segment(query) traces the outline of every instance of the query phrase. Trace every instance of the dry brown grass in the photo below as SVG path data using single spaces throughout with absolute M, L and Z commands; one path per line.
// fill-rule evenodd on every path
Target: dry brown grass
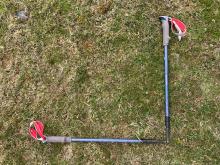
M 219 107 L 220 80 L 219 31 L 219 2 L 214 2 L 203 0 L 199 2 L 186 1 L 154 1 L 132 0 L 120 2 L 115 0 L 105 1 L 72 1 L 68 0 L 58 1 L 25 1 L 3 0 L 0 4 L 0 97 L 1 101 L 0 118 L 0 164 L 133 164 L 219 164 L 219 124 L 220 120 Z M 46 135 L 61 135 L 81 137 L 129 137 L 134 138 L 153 137 L 162 138 L 164 124 L 163 117 L 163 63 L 160 24 L 158 19 L 159 15 L 168 15 L 180 18 L 188 25 L 188 36 L 178 43 L 176 37 L 171 34 L 170 59 L 170 90 L 172 117 L 172 142 L 168 145 L 149 145 L 105 144 L 41 144 L 31 139 L 27 132 L 30 121 L 37 119 L 42 120 L 46 126 L 45 131 Z M 22 21 L 15 17 L 15 12 L 27 9 L 29 20 Z

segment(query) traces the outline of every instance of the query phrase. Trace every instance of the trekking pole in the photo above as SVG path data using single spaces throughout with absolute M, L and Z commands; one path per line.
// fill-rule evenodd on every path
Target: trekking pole
M 170 23 L 171 25 L 172 32 L 178 36 L 179 42 L 181 39 L 181 37 L 185 36 L 186 31 L 186 27 L 185 24 L 180 21 L 180 20 L 166 16 L 160 16 L 159 18 L 162 24 L 163 34 L 163 38 L 164 56 L 164 73 L 165 99 L 165 140 L 168 144 L 170 140 L 170 134 L 171 130 L 170 125 L 170 119 L 169 100 L 169 71 L 168 54 L 168 47 L 170 38 L 169 35 L 169 27 Z
M 165 139 L 167 143 L 170 141 L 170 119 L 169 102 L 169 83 L 168 76 L 169 72 L 168 67 L 168 46 L 170 37 L 169 36 L 169 17 L 167 16 L 161 16 L 160 19 L 162 23 L 163 34 L 163 38 L 164 56 L 164 74 L 165 92 Z
M 170 134 L 171 130 L 170 125 L 170 121 L 169 100 L 169 90 L 168 71 L 169 73 L 168 66 L 168 52 L 169 38 L 170 40 L 169 34 L 170 24 L 171 26 L 172 32 L 178 36 L 179 40 L 185 35 L 186 31 L 186 26 L 180 20 L 166 16 L 161 16 L 159 18 L 162 24 L 163 34 L 164 59 L 164 72 L 165 94 L 165 111 L 164 116 L 165 114 L 165 137 L 161 139 L 138 139 L 116 138 L 78 138 L 74 137 L 58 136 L 46 136 L 42 133 L 44 133 L 44 126 L 42 122 L 40 121 L 34 121 L 30 123 L 29 132 L 31 136 L 35 139 L 43 142 L 44 143 L 48 142 L 49 143 L 61 143 L 82 142 L 86 142 L 107 143 L 134 143 L 155 144 L 165 144 L 170 142 Z

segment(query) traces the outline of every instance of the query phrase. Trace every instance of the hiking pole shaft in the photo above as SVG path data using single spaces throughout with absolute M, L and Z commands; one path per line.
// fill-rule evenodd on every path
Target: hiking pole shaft
M 47 136 L 46 138 L 46 142 L 51 143 L 63 143 L 80 142 L 85 142 L 102 143 L 137 143 L 154 144 L 163 144 L 167 143 L 163 140 L 145 139 L 134 139 L 116 138 L 76 138 L 72 137 L 58 136 Z
M 167 16 L 162 16 L 160 17 L 159 17 L 161 21 L 162 25 L 163 33 L 163 37 L 164 55 L 164 74 L 165 92 L 165 141 L 168 143 L 170 139 L 170 120 L 169 103 L 169 85 L 168 72 L 169 74 L 168 65 L 168 46 L 170 37 L 169 36 L 169 17 Z
M 166 44 L 164 47 L 164 72 L 165 88 L 165 131 L 166 141 L 169 142 L 170 138 L 170 119 L 169 104 L 169 81 L 168 76 L 169 78 L 168 73 L 169 73 L 168 64 L 168 47 Z

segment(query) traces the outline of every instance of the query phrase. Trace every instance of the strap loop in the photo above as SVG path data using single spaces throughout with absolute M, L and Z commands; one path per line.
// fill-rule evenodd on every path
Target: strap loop
M 34 121 L 30 123 L 29 132 L 32 137 L 36 140 L 42 141 L 44 144 L 46 141 L 46 136 L 43 135 L 44 130 L 44 126 L 42 122 L 40 121 Z
M 187 29 L 185 24 L 181 21 L 178 19 L 174 18 L 170 18 L 169 20 L 171 23 L 171 29 L 174 34 L 177 35 L 179 40 L 182 40 L 180 39 L 186 35 L 186 33 Z

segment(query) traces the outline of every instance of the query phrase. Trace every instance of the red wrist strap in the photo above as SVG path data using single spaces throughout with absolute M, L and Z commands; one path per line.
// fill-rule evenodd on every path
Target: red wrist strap
M 46 138 L 43 134 L 44 130 L 44 126 L 42 122 L 40 121 L 34 121 L 30 123 L 29 132 L 32 137 L 37 140 L 44 142 L 46 142 Z
M 179 40 L 181 40 L 181 37 L 185 36 L 187 31 L 186 25 L 181 21 L 178 19 L 174 18 L 170 18 L 171 26 L 171 28 L 172 32 L 178 36 Z

